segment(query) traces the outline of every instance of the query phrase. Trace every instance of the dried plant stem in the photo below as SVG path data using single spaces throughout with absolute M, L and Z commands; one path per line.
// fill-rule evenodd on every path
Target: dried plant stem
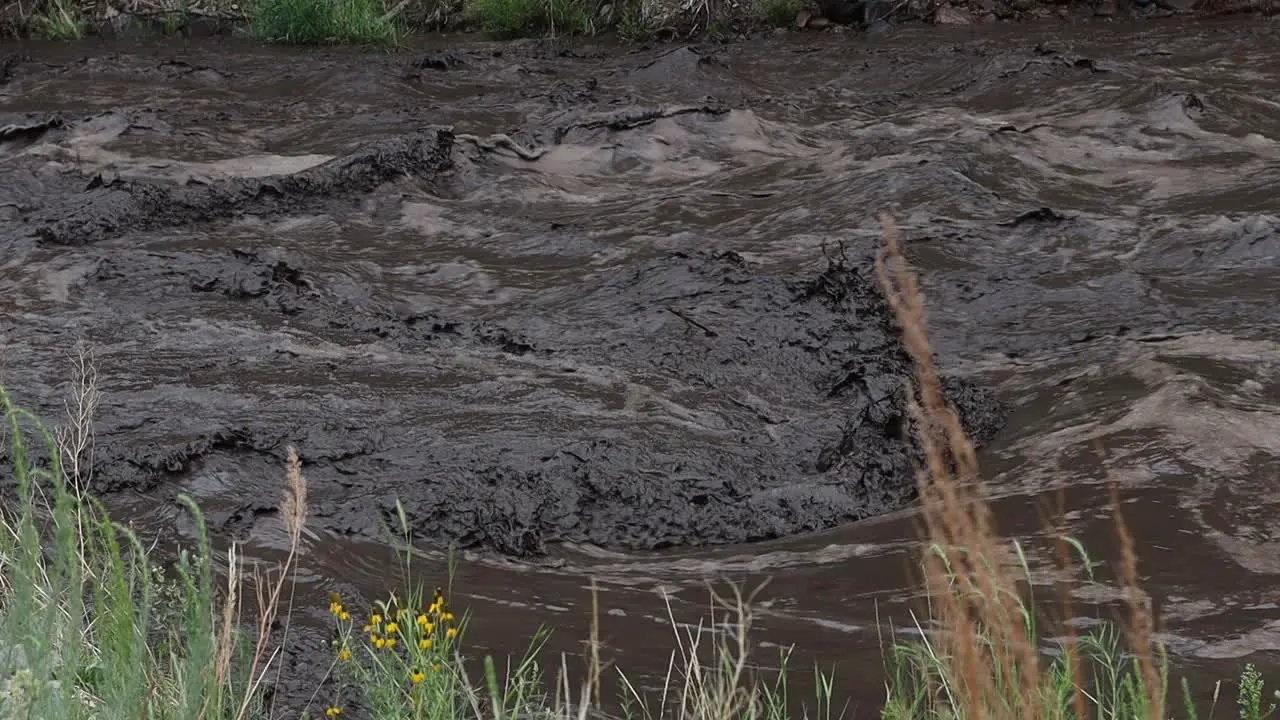
M 1120 544 L 1120 579 L 1130 614 L 1126 635 L 1137 660 L 1147 693 L 1147 706 L 1148 720 L 1161 720 L 1164 716 L 1165 688 L 1154 662 L 1152 642 L 1154 631 L 1154 619 L 1149 595 L 1140 588 L 1137 570 L 1137 556 L 1132 538 L 1122 514 L 1117 483 L 1113 481 L 1110 486 L 1110 492 L 1117 537 Z
M 281 600 L 285 586 L 292 577 L 307 512 L 307 485 L 301 470 L 301 463 L 295 448 L 289 447 L 287 451 L 287 482 L 280 508 L 289 541 L 289 550 L 285 560 L 278 569 L 278 576 L 275 583 L 265 593 L 260 582 L 257 587 L 259 618 L 255 645 L 250 668 L 250 685 L 237 714 L 237 720 L 241 720 L 248 715 L 252 699 L 256 697 L 271 664 L 281 651 L 279 645 L 268 653 L 270 633 L 282 606 Z
M 926 465 L 917 475 L 929 548 L 925 558 L 926 588 L 937 620 L 946 633 L 938 633 L 936 645 L 947 653 L 957 676 L 957 691 L 968 718 L 1026 718 L 1042 716 L 1038 654 L 1029 633 L 1028 621 L 1007 549 L 997 534 L 983 491 L 975 452 L 964 431 L 956 411 L 945 398 L 929 342 L 923 292 L 903 253 L 900 235 L 892 217 L 881 217 L 885 246 L 877 261 L 877 269 L 885 294 L 899 324 L 905 346 L 914 362 L 919 391 L 907 384 L 908 410 L 917 425 Z

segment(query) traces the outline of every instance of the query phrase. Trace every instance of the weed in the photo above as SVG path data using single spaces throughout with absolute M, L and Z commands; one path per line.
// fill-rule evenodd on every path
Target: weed
M 235 600 L 242 573 L 233 548 L 223 613 L 216 612 L 212 546 L 200 511 L 188 497 L 179 498 L 196 522 L 197 547 L 179 552 L 172 581 L 166 581 L 135 533 L 111 520 L 103 508 L 84 492 L 92 465 L 92 415 L 99 399 L 90 358 L 82 351 L 77 361 L 68 425 L 54 434 L 28 412 L 14 405 L 8 392 L 0 387 L 0 408 L 16 502 L 0 511 L 0 649 L 0 713 L 5 717 L 62 718 L 142 717 L 181 720 L 199 717 L 220 720 L 247 718 L 257 707 L 257 678 L 244 672 L 253 662 L 233 667 L 233 660 L 247 655 L 255 660 L 270 656 L 262 639 L 246 647 L 234 623 L 239 606 Z M 285 500 L 297 495 L 300 486 L 291 482 Z M 262 606 L 258 612 L 271 616 L 274 607 Z
M 165 13 L 162 22 L 162 32 L 167 36 L 171 36 L 179 34 L 185 31 L 191 24 L 191 11 L 189 5 L 188 0 L 180 0 L 177 8 Z
M 467 8 L 469 14 L 482 30 L 498 38 L 509 38 L 540 36 L 568 36 L 591 35 L 595 32 L 592 9 L 586 0 L 469 0 Z
M 655 22 L 649 11 L 647 3 L 643 2 L 634 2 L 626 4 L 615 27 L 618 37 L 625 42 L 634 43 L 646 42 L 654 38 L 657 30 Z
M 253 36 L 264 42 L 301 45 L 334 44 L 349 44 L 379 46 L 393 46 L 399 41 L 401 31 L 392 14 L 388 12 L 380 0 L 260 0 L 251 12 L 250 26 Z
M 1277 705 L 1272 704 L 1265 709 L 1263 705 L 1264 685 L 1263 677 L 1253 664 L 1246 664 L 1241 676 L 1238 703 L 1242 720 L 1262 720 L 1276 714 Z
M 881 716 L 888 720 L 981 719 L 999 720 L 1108 718 L 1112 720 L 1161 720 L 1166 717 L 1167 657 L 1155 640 L 1149 599 L 1137 585 L 1137 555 L 1113 483 L 1112 502 L 1121 557 L 1119 578 L 1130 614 L 1124 638 L 1114 624 L 1105 622 L 1081 638 L 1073 634 L 1047 665 L 1042 658 L 1030 567 L 1020 543 L 1005 543 L 996 532 L 974 452 L 955 411 L 943 395 L 928 338 L 923 295 L 903 255 L 896 225 L 886 216 L 882 218 L 886 247 L 876 264 L 880 279 L 915 366 L 916 386 L 907 388 L 908 408 L 925 455 L 925 467 L 917 472 L 927 549 L 922 560 L 931 621 L 926 628 L 916 620 L 920 641 L 894 643 L 890 649 L 888 694 Z M 1275 711 L 1262 709 L 1262 677 L 1249 665 L 1241 678 L 1239 700 L 1242 718 L 1262 718 Z M 1068 548 L 1072 548 L 1091 579 L 1093 564 L 1078 541 L 1060 537 L 1060 561 L 1070 568 Z M 1184 680 L 1184 705 L 1189 719 L 1198 717 Z
M 46 39 L 53 40 L 74 40 L 81 39 L 85 34 L 87 23 L 77 6 L 70 0 L 53 0 L 50 6 L 41 14 L 34 18 L 35 29 L 38 34 Z
M 756 15 L 763 21 L 775 27 L 788 27 L 794 23 L 798 14 L 805 6 L 804 0 L 753 0 Z

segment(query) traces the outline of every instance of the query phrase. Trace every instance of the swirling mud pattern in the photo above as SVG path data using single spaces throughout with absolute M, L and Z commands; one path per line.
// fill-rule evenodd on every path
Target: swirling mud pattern
M 324 590 L 371 594 L 387 587 L 391 559 L 381 541 L 401 502 L 429 571 L 443 574 L 447 543 L 463 548 L 455 601 L 474 609 L 479 647 L 513 653 L 540 622 L 557 628 L 552 647 L 576 652 L 590 618 L 589 577 L 598 578 L 605 653 L 641 678 L 662 675 L 669 643 L 660 591 L 671 593 L 677 615 L 697 618 L 709 578 L 769 584 L 760 596 L 760 640 L 797 645 L 809 660 L 880 678 L 882 617 L 906 627 L 915 595 L 914 441 L 900 391 L 911 367 L 874 274 L 881 210 L 895 214 L 926 289 L 935 352 L 990 480 L 1001 530 L 1036 542 L 1053 508 L 1102 561 L 1115 558 L 1107 478 L 1117 479 L 1167 645 L 1184 674 L 1272 662 L 1280 651 L 1279 375 L 1280 203 L 1280 53 L 1271 23 L 1245 20 L 896 30 L 878 35 L 799 35 L 725 46 L 620 47 L 565 43 L 453 44 L 390 55 L 272 50 L 231 41 L 0 47 L 0 335 L 3 381 L 27 407 L 59 417 L 77 342 L 93 350 L 103 394 L 92 471 L 94 490 L 140 530 L 168 540 L 189 539 L 193 530 L 173 499 L 186 492 L 203 504 L 220 543 L 241 540 L 252 557 L 277 559 L 285 539 L 276 512 L 287 446 L 299 448 L 312 501 L 300 586 L 322 618 Z M 878 678 L 848 691 L 854 717 L 870 716 L 883 691 Z M 1077 600 L 1105 614 L 1117 591 L 1105 582 L 1080 585 Z M 305 645 L 287 662 L 309 668 Z

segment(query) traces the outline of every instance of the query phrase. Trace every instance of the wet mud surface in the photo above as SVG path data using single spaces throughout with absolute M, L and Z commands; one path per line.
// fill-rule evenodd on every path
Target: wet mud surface
M 903 508 L 914 490 L 904 392 L 910 364 L 872 274 L 873 256 L 849 257 L 839 245 L 808 275 L 775 276 L 731 250 L 670 251 L 641 264 L 608 268 L 576 281 L 571 290 L 529 295 L 479 317 L 433 293 L 381 294 L 367 285 L 356 298 L 313 259 L 283 255 L 250 241 L 215 252 L 89 252 L 78 285 L 103 303 L 143 318 L 205 305 L 203 314 L 256 316 L 257 322 L 342 348 L 370 345 L 428 371 L 411 393 L 383 399 L 383 420 L 341 417 L 337 428 L 319 412 L 292 419 L 242 411 L 244 406 L 180 413 L 159 438 L 150 429 L 159 408 L 187 399 L 188 386 L 150 395 L 132 414 L 114 404 L 95 455 L 94 475 L 99 491 L 150 490 L 216 455 L 264 455 L 283 461 L 283 448 L 295 444 L 312 475 L 345 485 L 349 500 L 317 509 L 343 521 L 327 529 L 375 537 L 398 499 L 422 542 L 479 546 L 514 555 L 544 554 L 546 542 L 581 541 L 605 547 L 638 548 L 734 543 L 791 536 Z M 45 247 L 84 246 L 145 231 L 328 210 L 398 178 L 413 178 L 420 192 L 454 198 L 467 190 L 455 171 L 453 131 L 432 129 L 360 145 L 349 153 L 290 174 L 175 181 L 54 167 L 42 157 L 31 175 L 54 173 L 83 182 L 82 190 L 49 200 L 31 194 L 54 184 L 11 180 L 7 186 L 29 193 L 12 201 L 19 211 L 11 241 Z M 65 136 L 117 137 L 140 127 L 156 134 L 161 122 L 121 118 L 115 112 L 73 124 L 63 119 L 11 124 L 13 135 L 40 133 L 44 148 Z M 952 393 L 977 442 L 989 440 L 1004 418 L 992 394 L 957 380 Z M 699 107 L 690 111 L 636 109 L 578 121 L 571 126 L 615 133 L 684 114 L 717 115 L 724 111 Z M 240 360 L 226 354 L 204 356 L 202 371 L 225 376 Z M 543 149 L 475 140 L 478 156 L 515 146 L 534 163 Z M 567 227 L 535 248 L 539 257 L 573 253 L 555 236 L 575 234 Z M 381 365 L 365 348 L 344 371 L 352 379 Z M 421 406 L 470 426 L 422 422 Z M 277 350 L 282 371 L 303 357 Z M 561 142 L 568 130 L 556 127 L 553 142 Z M 362 512 L 369 496 L 382 498 Z
M 880 210 L 896 214 L 926 285 L 935 349 L 991 479 L 1002 529 L 1036 543 L 1046 504 L 1066 503 L 1067 525 L 1106 561 L 1114 555 L 1105 478 L 1118 478 L 1176 668 L 1215 680 L 1246 658 L 1265 666 L 1275 658 L 1280 531 L 1275 521 L 1280 345 L 1275 342 L 1280 171 L 1280 57 L 1256 22 L 1097 25 L 1089 29 L 995 27 L 640 49 L 531 43 L 426 47 L 392 56 L 270 50 L 231 42 L 0 47 L 0 336 L 3 379 L 26 405 L 58 417 L 76 341 L 94 348 L 102 387 L 93 486 L 139 526 L 180 539 L 192 531 L 172 502 L 183 491 L 203 503 L 221 540 L 239 539 L 264 560 L 281 550 L 276 506 L 285 447 L 298 446 L 311 484 L 312 532 L 302 566 L 306 588 L 380 593 L 390 559 L 377 543 L 401 500 L 430 567 L 448 540 L 469 548 L 456 586 L 477 612 L 480 647 L 515 653 L 540 621 L 559 627 L 561 648 L 574 652 L 588 619 L 587 577 L 601 581 L 606 647 L 619 665 L 661 677 L 668 648 L 659 589 L 674 593 L 676 614 L 697 618 L 705 579 L 774 580 L 762 597 L 761 640 L 796 644 L 819 661 L 880 677 L 878 616 L 908 626 L 915 520 L 900 385 L 909 368 L 873 276 Z M 1118 596 L 1105 579 L 1080 587 L 1079 602 L 1104 614 Z M 852 717 L 874 716 L 879 680 L 850 692 Z M 289 662 L 310 669 L 304 647 Z

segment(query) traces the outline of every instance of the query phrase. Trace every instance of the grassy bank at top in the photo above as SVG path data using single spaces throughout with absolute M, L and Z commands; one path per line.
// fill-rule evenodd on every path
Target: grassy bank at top
M 393 14 L 378 0 L 256 0 L 251 12 L 249 26 L 253 36 L 262 41 L 271 43 L 305 45 L 314 44 L 360 44 L 384 47 L 395 45 L 403 31 Z
M 712 39 L 727 40 L 777 28 L 800 30 L 840 29 L 844 21 L 861 25 L 892 21 L 956 24 L 1043 18 L 1068 13 L 1063 16 L 1082 20 L 1091 16 L 1098 2 L 1052 3 L 1017 0 L 759 0 L 724 3 L 703 0 L 243 0 L 7 0 L 0 0 L 0 33 L 69 41 L 93 34 L 140 36 L 219 33 L 245 34 L 268 43 L 309 45 L 352 44 L 378 48 L 395 47 L 398 39 L 411 32 L 480 32 L 497 39 L 578 37 L 612 34 L 625 41 Z M 1270 13 L 1269 6 L 1248 0 L 1202 0 L 1195 5 L 1195 14 Z
M 54 40 L 75 40 L 93 34 L 147 37 L 229 32 L 248 36 L 266 43 L 297 45 L 357 45 L 377 49 L 394 48 L 407 33 L 429 31 L 478 32 L 495 39 L 584 37 L 613 33 L 622 40 L 635 42 L 793 25 L 801 10 L 816 10 L 809 0 L 756 0 L 711 12 L 710 7 L 671 0 L 394 0 L 248 0 L 242 3 L 229 0 L 143 0 L 143 7 L 112 8 L 110 3 L 91 3 L 86 0 L 39 0 L 21 4 L 14 1 L 0 8 L 0 34 L 30 36 Z
M 581 666 L 577 660 L 555 659 L 548 666 L 540 654 L 541 632 L 515 661 L 470 657 L 465 643 L 469 614 L 453 607 L 449 593 L 426 591 L 447 579 L 413 577 L 411 537 L 389 538 L 398 549 L 408 582 L 372 604 L 333 595 L 298 602 L 327 604 L 334 624 L 326 674 L 314 691 L 292 703 L 302 708 L 288 714 L 271 704 L 289 645 L 296 560 L 303 543 L 308 487 L 296 452 L 288 451 L 279 510 L 291 546 L 285 560 L 271 572 L 248 571 L 234 544 L 226 557 L 216 557 L 198 507 L 181 499 L 195 521 L 197 542 L 164 568 L 150 554 L 142 537 L 112 519 L 83 489 L 90 484 L 94 415 L 100 399 L 91 360 L 82 353 L 72 379 L 68 417 L 55 431 L 17 406 L 0 390 L 10 492 L 0 507 L 0 718 L 241 720 L 246 718 L 368 716 L 379 720 L 515 720 L 518 715 L 557 720 L 619 715 L 640 720 L 790 720 L 785 651 L 781 671 L 763 672 L 752 663 L 751 607 L 738 596 L 694 631 L 673 623 L 671 672 L 658 696 L 639 693 L 624 672 L 618 672 L 623 697 L 601 699 L 602 658 L 593 640 Z M 1087 635 L 1067 629 L 1052 655 L 1031 593 L 1029 566 L 1019 546 L 994 532 L 972 448 L 942 392 L 932 361 L 921 295 L 904 261 L 896 229 L 885 219 L 887 249 L 877 267 L 917 369 L 910 410 L 928 462 L 918 477 L 926 532 L 921 565 L 929 601 L 921 616 L 911 618 L 920 638 L 886 645 L 886 697 L 880 715 L 888 720 L 1163 720 L 1234 716 L 1262 720 L 1276 715 L 1269 689 L 1255 667 L 1243 667 L 1224 693 L 1216 693 L 1213 708 L 1197 708 L 1185 683 L 1172 683 L 1164 654 L 1154 637 L 1150 603 L 1138 587 L 1135 544 L 1117 513 L 1121 578 L 1131 614 L 1122 627 L 1104 621 Z M 842 711 L 831 705 L 837 686 L 882 679 L 820 674 L 804 717 L 834 720 Z M 1064 567 L 1092 565 L 1079 545 L 1062 537 Z M 1217 698 L 1235 697 L 1235 709 L 1217 706 Z M 215 578 L 215 560 L 230 571 Z
M 610 34 L 629 42 L 713 36 L 725 39 L 746 32 L 783 27 L 798 28 L 820 12 L 817 0 L 746 0 L 740 3 L 719 4 L 685 0 L 110 0 L 99 2 L 86 0 L 0 0 L 0 35 L 30 36 L 54 40 L 74 40 L 90 35 L 141 37 L 228 33 L 248 36 L 267 43 L 302 45 L 359 45 L 371 48 L 392 48 L 407 34 L 415 32 L 477 32 L 494 39 L 583 37 Z

